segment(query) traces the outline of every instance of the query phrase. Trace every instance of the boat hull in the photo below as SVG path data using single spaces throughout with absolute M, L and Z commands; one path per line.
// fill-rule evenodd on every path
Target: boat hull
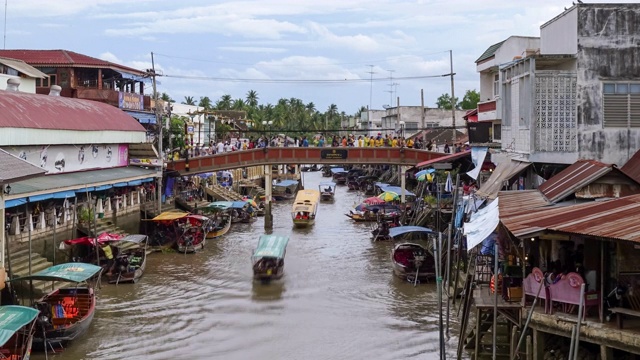
M 227 219 L 224 227 L 218 230 L 208 232 L 206 236 L 207 239 L 212 239 L 220 237 L 226 234 L 229 230 L 232 222 L 228 219 Z
M 422 246 L 415 244 L 409 244 L 408 243 L 396 245 L 391 254 L 392 265 L 394 274 L 399 277 L 408 281 L 423 280 L 427 280 L 435 277 L 435 260 L 431 254 Z
M 119 273 L 115 273 L 109 276 L 108 277 L 108 283 L 113 284 L 132 283 L 136 283 L 142 276 L 146 267 L 146 255 L 140 267 L 136 268 L 134 271 L 130 271 Z
M 86 333 L 95 315 L 95 295 L 92 288 L 74 288 L 72 289 L 63 289 L 57 290 L 53 293 L 46 296 L 39 302 L 46 303 L 50 306 L 53 305 L 46 300 L 53 294 L 63 294 L 72 290 L 88 290 L 89 297 L 84 298 L 90 300 L 90 304 L 87 313 L 79 320 L 70 324 L 64 325 L 60 325 L 56 328 L 49 328 L 43 332 L 42 327 L 36 327 L 36 332 L 33 338 L 32 350 L 37 351 L 45 351 L 45 338 L 48 345 L 53 348 L 66 347 L 68 343 L 76 339 Z M 61 320 L 67 319 L 52 319 L 52 321 Z
M 205 245 L 207 239 L 203 239 L 202 241 L 196 244 L 186 244 L 178 243 L 178 252 L 181 253 L 194 253 L 203 249 Z
M 314 219 L 311 219 L 307 220 L 293 220 L 295 228 L 296 227 L 302 228 L 304 227 L 308 227 L 314 225 L 315 221 Z

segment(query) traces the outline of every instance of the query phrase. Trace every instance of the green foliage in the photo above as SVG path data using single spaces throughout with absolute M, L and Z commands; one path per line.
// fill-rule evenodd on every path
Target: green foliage
M 452 108 L 452 102 L 451 97 L 448 93 L 444 93 L 437 99 L 436 104 L 437 108 L 442 109 L 451 110 Z M 453 103 L 455 103 L 457 109 L 458 103 L 458 97 L 454 98 Z
M 200 97 L 200 102 L 199 100 L 198 106 L 202 107 L 207 110 L 212 109 L 212 103 L 211 99 L 207 96 L 203 96 L 205 97 Z
M 459 102 L 457 108 L 465 110 L 469 110 L 477 108 L 477 105 L 480 100 L 480 93 L 474 89 L 475 90 L 467 90 L 467 91 L 464 96 L 462 101 L 460 103 Z
M 86 224 L 90 222 L 94 219 L 95 215 L 94 210 L 87 207 L 80 207 L 78 211 L 78 220 L 80 223 L 84 223 Z
M 189 105 L 196 105 L 195 98 L 192 96 L 185 96 L 183 101 L 182 104 Z

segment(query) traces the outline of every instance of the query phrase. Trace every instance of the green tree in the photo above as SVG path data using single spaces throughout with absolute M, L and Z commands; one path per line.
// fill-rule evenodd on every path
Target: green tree
M 215 107 L 218 110 L 230 110 L 232 105 L 232 99 L 231 95 L 227 94 L 225 94 L 216 102 Z
M 160 99 L 166 102 L 175 102 L 170 96 L 170 95 L 164 92 L 162 93 Z
M 255 108 L 258 104 L 259 97 L 258 96 L 257 92 L 254 90 L 249 90 L 246 95 L 246 101 L 249 106 L 253 108 Z
M 457 105 L 457 109 L 469 110 L 477 108 L 477 105 L 480 100 L 480 96 L 479 92 L 474 89 L 475 90 L 467 90 L 462 100 Z
M 189 105 L 196 105 L 195 98 L 192 96 L 185 96 L 183 101 L 182 104 Z
M 205 97 L 200 97 L 200 102 L 199 100 L 198 106 L 202 107 L 205 109 L 212 109 L 212 103 L 211 99 L 207 96 L 203 96 Z
M 443 94 L 437 99 L 436 104 L 437 108 L 442 109 L 451 110 L 452 108 L 452 102 L 451 97 L 448 93 L 444 93 L 446 94 Z M 453 103 L 457 104 L 456 105 L 456 108 L 458 108 L 458 99 L 457 97 L 453 99 Z

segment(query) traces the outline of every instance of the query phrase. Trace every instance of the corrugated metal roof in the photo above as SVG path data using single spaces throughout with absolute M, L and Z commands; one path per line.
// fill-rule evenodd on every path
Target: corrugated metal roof
M 105 131 L 103 130 L 145 132 L 144 127 L 138 123 L 135 119 L 119 109 L 110 105 L 95 101 L 77 99 L 54 96 L 0 90 L 0 127 L 17 128 L 94 131 Z
M 5 151 L 0 148 L 0 184 L 6 184 L 34 177 L 43 176 L 46 171 Z M 13 184 L 12 187 L 12 192 L 13 191 Z
M 71 51 L 59 49 L 57 50 L 40 50 L 18 49 L 0 50 L 0 56 L 21 60 L 31 65 L 41 66 L 62 67 L 85 67 L 108 68 L 117 69 L 135 74 L 141 76 L 146 74 L 145 72 L 132 68 L 78 53 Z
M 504 161 L 498 164 L 487 181 L 477 190 L 476 195 L 490 199 L 495 199 L 503 187 L 503 182 L 510 179 L 527 168 L 531 163 L 510 159 L 510 161 Z
M 516 237 L 523 237 L 541 231 L 547 230 L 592 236 L 640 242 L 640 222 L 636 220 L 640 217 L 640 195 L 634 195 L 606 201 L 597 201 L 569 206 L 555 206 L 528 210 L 510 214 L 501 214 L 501 221 Z
M 61 174 L 49 175 L 22 181 L 11 183 L 12 190 L 9 198 L 19 198 L 44 193 L 53 193 L 65 190 L 78 190 L 89 187 L 148 178 L 156 176 L 157 172 L 155 169 L 150 170 L 137 167 L 121 167 L 115 168 Z
M 0 64 L 7 66 L 16 70 L 21 73 L 34 78 L 46 78 L 49 76 L 35 68 L 29 65 L 22 60 L 0 57 Z
M 613 166 L 592 160 L 579 160 L 551 178 L 538 187 L 548 200 L 555 203 L 574 193 L 581 188 L 593 182 L 608 173 L 615 169 Z
M 506 40 L 505 40 L 498 43 L 492 45 L 474 62 L 478 63 L 491 57 L 495 55 L 495 53 L 501 46 Z
M 468 150 L 470 151 L 465 151 L 457 153 L 455 153 L 447 155 L 434 159 L 425 161 L 418 164 L 414 166 L 418 168 L 430 165 L 435 163 L 439 163 L 446 162 L 461 158 L 466 156 L 470 156 L 472 151 Z
M 539 190 L 520 190 L 516 191 L 499 191 L 497 197 L 500 198 L 499 207 L 500 214 L 511 214 L 525 210 L 543 207 L 552 205 L 542 194 Z
M 622 166 L 621 170 L 630 177 L 636 181 L 640 183 L 640 149 Z

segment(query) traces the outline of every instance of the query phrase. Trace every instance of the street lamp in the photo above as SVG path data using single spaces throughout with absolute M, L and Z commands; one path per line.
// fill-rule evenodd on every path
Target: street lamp
M 262 121 L 262 123 L 266 130 L 267 127 L 268 125 L 270 129 L 270 127 L 273 123 L 273 121 Z M 268 132 L 267 133 L 268 135 Z
M 401 133 L 400 137 L 404 138 L 404 131 L 405 125 L 405 121 L 401 121 L 399 122 Z

